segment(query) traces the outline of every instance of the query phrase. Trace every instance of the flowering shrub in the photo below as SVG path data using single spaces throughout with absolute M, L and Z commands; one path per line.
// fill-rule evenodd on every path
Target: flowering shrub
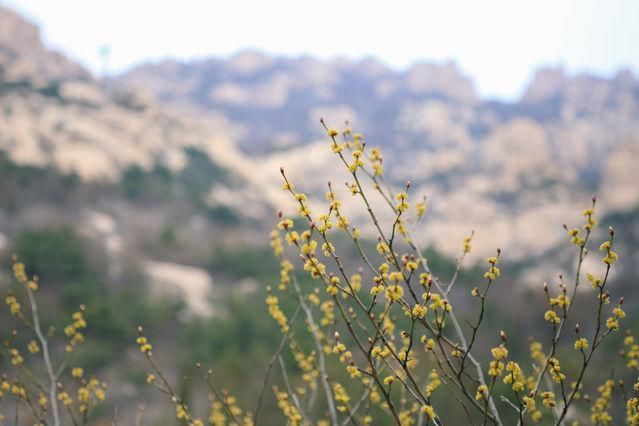
M 282 167 L 283 188 L 298 205 L 298 213 L 306 224 L 297 227 L 292 218 L 281 217 L 271 236 L 271 246 L 281 261 L 280 284 L 268 290 L 266 301 L 269 313 L 281 329 L 283 337 L 269 365 L 262 392 L 252 414 L 242 412 L 235 404 L 235 399 L 212 388 L 211 424 L 257 424 L 262 400 L 272 367 L 279 364 L 283 386 L 272 389 L 287 424 L 376 424 L 388 422 L 404 425 L 444 424 L 450 412 L 462 410 L 469 424 L 541 423 L 558 425 L 583 420 L 589 406 L 591 424 L 613 424 L 610 409 L 616 387 L 627 406 L 627 424 L 639 424 L 639 380 L 630 391 L 621 381 L 607 380 L 596 389 L 600 396 L 594 399 L 583 392 L 593 357 L 611 333 L 617 332 L 625 315 L 622 297 L 610 309 L 611 295 L 607 287 L 610 270 L 619 258 L 614 249 L 614 230 L 610 227 L 607 240 L 600 244 L 601 271 L 590 271 L 585 275 L 596 303 L 596 321 L 591 330 L 574 323 L 570 315 L 578 288 L 584 283 L 582 267 L 597 220 L 594 215 L 596 200 L 583 211 L 584 222 L 580 228 L 566 228 L 570 242 L 575 246 L 577 262 L 574 278 L 565 282 L 562 276 L 558 288 L 543 284 L 548 308 L 540 313 L 551 332 L 550 342 L 530 341 L 530 359 L 516 359 L 509 353 L 509 338 L 503 331 L 495 338 L 481 334 L 491 288 L 499 285 L 501 249 L 487 259 L 482 284 L 470 290 L 477 304 L 475 320 L 462 322 L 449 300 L 466 255 L 472 251 L 472 233 L 460 243 L 461 252 L 453 278 L 447 282 L 434 274 L 410 230 L 428 211 L 425 199 L 418 201 L 411 210 L 410 183 L 395 193 L 384 177 L 382 154 L 378 148 L 368 149 L 361 135 L 347 129 L 341 132 L 324 126 L 330 139 L 330 147 L 353 178 L 346 185 L 351 196 L 359 198 L 378 234 L 375 257 L 365 252 L 359 228 L 351 224 L 332 185 L 328 183 L 326 211 L 314 216 L 305 193 L 298 191 Z M 179 417 L 191 424 L 200 424 L 163 379 L 159 387 L 171 395 Z M 336 246 L 340 235 L 352 244 L 359 256 L 359 265 L 347 265 Z M 639 347 L 629 333 L 625 340 L 627 368 L 637 375 Z M 385 200 L 386 206 L 372 206 L 363 181 L 371 181 L 373 189 Z M 312 347 L 304 347 L 292 325 L 302 322 L 313 343 Z M 314 286 L 301 286 L 294 258 L 314 281 Z M 378 208 L 390 209 L 394 218 L 386 228 L 377 214 Z M 297 299 L 295 312 L 285 312 L 279 301 L 284 297 Z M 477 352 L 480 339 L 498 341 L 487 354 Z M 569 360 L 561 360 L 558 351 L 565 342 L 573 347 Z M 142 336 L 139 346 L 159 374 L 149 348 Z M 286 371 L 294 367 L 302 373 L 298 383 L 292 383 Z M 281 353 L 288 348 L 296 365 L 287 367 Z M 434 402 L 438 394 L 449 394 L 448 404 L 439 406 Z M 577 365 L 575 369 L 564 368 L 562 361 Z
M 383 155 L 378 148 L 368 149 L 361 134 L 328 128 L 322 120 L 330 141 L 330 148 L 351 176 L 346 192 L 360 201 L 377 235 L 375 251 L 366 249 L 360 228 L 348 220 L 335 187 L 328 183 L 325 210 L 318 214 L 312 212 L 307 198 L 281 168 L 282 188 L 298 206 L 299 218 L 280 217 L 269 243 L 280 262 L 279 284 L 267 289 L 266 310 L 283 333 L 269 362 L 254 406 L 249 410 L 241 408 L 237 398 L 216 384 L 212 371 L 198 365 L 209 391 L 210 411 L 200 418 L 162 371 L 154 355 L 154 348 L 140 326 L 136 343 L 151 367 L 146 381 L 168 396 L 182 425 L 259 425 L 264 399 L 269 397 L 269 385 L 273 380 L 272 395 L 288 425 L 398 424 L 402 425 L 451 424 L 447 419 L 464 417 L 466 424 L 621 424 L 639 425 L 639 347 L 631 333 L 626 333 L 621 361 L 614 368 L 615 375 L 601 383 L 591 383 L 593 359 L 624 323 L 623 297 L 614 301 L 607 282 L 618 257 L 614 245 L 615 230 L 609 228 L 606 240 L 590 252 L 595 226 L 595 198 L 583 212 L 583 223 L 578 227 L 566 228 L 567 238 L 574 247 L 576 262 L 574 274 L 569 280 L 561 276 L 558 285 L 543 284 L 546 306 L 538 311 L 539 320 L 550 339 L 527 341 L 531 353 L 525 357 L 515 355 L 513 347 L 521 337 L 483 333 L 490 310 L 489 298 L 500 285 L 502 251 L 498 249 L 485 261 L 482 282 L 468 292 L 475 306 L 463 318 L 450 301 L 453 292 L 465 290 L 456 284 L 465 259 L 472 249 L 473 232 L 460 243 L 460 253 L 453 276 L 446 280 L 434 273 L 412 231 L 427 212 L 426 199 L 412 202 L 410 182 L 396 192 L 384 178 Z M 76 424 L 85 422 L 94 404 L 104 397 L 104 385 L 83 379 L 83 371 L 70 370 L 79 387 L 75 401 L 67 387 L 59 383 L 62 372 L 52 368 L 46 338 L 42 335 L 33 298 L 38 280 L 27 280 L 20 263 L 15 263 L 16 279 L 32 304 L 33 322 L 25 324 L 34 329 L 39 340 L 27 343 L 29 353 L 43 352 L 49 379 L 49 388 L 29 391 L 19 372 L 11 379 L 4 375 L 0 389 L 31 406 L 35 420 L 45 424 L 51 415 L 59 425 L 58 399 Z M 578 325 L 574 318 L 575 295 L 587 283 L 591 285 L 582 292 L 596 303 L 591 324 Z M 69 339 L 68 350 L 82 341 L 82 309 L 65 332 Z M 17 370 L 24 364 L 16 345 L 9 341 L 5 350 Z M 12 292 L 6 302 L 12 313 L 22 319 L 22 307 Z M 584 271 L 584 260 L 600 252 L 600 269 Z M 614 400 L 624 401 L 626 418 L 612 418 Z M 372 205 L 369 191 L 375 191 L 384 201 L 384 205 Z M 357 253 L 357 263 L 348 262 L 344 253 L 351 249 Z M 379 209 L 387 209 L 393 220 L 383 221 Z M 295 308 L 289 311 L 281 301 L 295 299 Z M 627 387 L 620 378 L 629 376 L 634 384 Z M 275 381 L 271 376 L 276 370 L 282 376 Z
M 62 424 L 86 425 L 98 404 L 106 399 L 106 384 L 92 375 L 85 373 L 83 368 L 73 366 L 75 349 L 85 340 L 83 330 L 87 327 L 84 304 L 71 315 L 70 321 L 64 328 L 60 342 L 54 342 L 55 328 L 43 329 L 36 300 L 39 283 L 38 276 L 28 277 L 24 265 L 15 255 L 13 259 L 14 288 L 9 290 L 5 300 L 9 312 L 24 326 L 22 331 L 12 330 L 8 339 L 3 341 L 0 357 L 10 360 L 10 369 L 3 371 L 0 380 L 0 402 L 11 397 L 27 409 L 36 425 L 53 425 L 58 426 Z M 28 366 L 32 363 L 25 362 L 25 357 L 41 358 L 44 369 L 43 378 Z M 0 405 L 0 424 L 8 418 L 9 407 Z M 16 405 L 14 421 L 18 422 L 18 410 Z M 26 309 L 21 301 L 26 299 Z

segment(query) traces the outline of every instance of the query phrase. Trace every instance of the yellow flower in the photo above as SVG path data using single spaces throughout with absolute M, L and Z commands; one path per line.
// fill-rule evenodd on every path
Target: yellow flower
M 463 252 L 466 253 L 470 253 L 472 248 L 472 235 L 468 237 L 466 237 L 464 238 L 463 243 Z
M 48 408 L 48 399 L 45 394 L 40 393 L 38 399 L 38 405 L 42 408 Z
M 495 360 L 500 360 L 506 358 L 508 355 L 508 350 L 502 345 L 498 346 L 500 347 L 495 347 L 491 349 L 491 351 L 492 355 Z
M 282 186 L 282 190 L 285 191 L 292 191 L 294 189 L 294 185 L 293 184 L 289 182 L 285 182 Z
M 555 358 L 551 358 L 548 360 L 549 368 L 549 373 L 553 379 L 556 383 L 560 383 L 564 381 L 566 378 L 565 374 L 561 373 L 561 368 L 559 360 Z
M 9 308 L 11 315 L 15 316 L 19 315 L 21 310 L 21 306 L 16 297 L 9 293 L 5 300 L 6 303 Z
M 73 401 L 69 395 L 68 393 L 63 391 L 58 394 L 58 399 L 66 406 L 72 405 Z
M 534 398 L 528 396 L 524 396 L 523 398 L 523 402 L 525 406 L 528 410 L 531 410 L 535 408 L 536 407 L 536 403 Z
M 583 350 L 587 348 L 588 348 L 589 344 L 587 339 L 585 338 L 580 338 L 575 341 L 574 348 L 577 350 Z
M 292 229 L 294 225 L 293 221 L 290 219 L 283 219 L 277 224 L 278 229 L 285 230 Z
M 490 362 L 489 366 L 488 375 L 493 377 L 497 377 L 501 375 L 503 373 L 504 365 L 501 361 L 497 360 L 494 360 Z
M 609 265 L 611 265 L 617 262 L 618 261 L 618 257 L 617 253 L 611 250 L 607 254 L 602 260 L 605 263 Z
M 424 318 L 427 312 L 427 308 L 424 305 L 418 304 L 413 307 L 412 312 L 412 316 L 418 318 Z
M 435 411 L 431 405 L 423 405 L 421 408 L 422 414 L 423 412 L 425 416 L 428 421 L 432 421 L 436 418 L 436 414 Z
M 105 391 L 102 389 L 96 389 L 95 391 L 95 395 L 98 400 L 100 401 L 104 401 L 106 397 Z
M 547 391 L 541 393 L 543 405 L 547 407 L 552 407 L 556 406 L 555 396 L 553 392 L 549 391 Z
M 400 285 L 396 284 L 390 286 L 386 288 L 386 298 L 390 301 L 397 301 L 403 298 L 404 292 L 403 288 Z
M 345 345 L 341 343 L 337 343 L 333 348 L 333 353 L 338 354 L 343 353 L 346 349 Z
M 416 203 L 415 208 L 416 206 L 417 215 L 418 219 L 424 216 L 427 211 L 427 206 L 426 201 L 424 201 Z
M 548 310 L 545 314 L 544 316 L 545 320 L 552 323 L 557 324 L 561 322 L 561 320 L 558 316 L 555 311 L 551 310 Z
M 33 279 L 28 281 L 27 283 L 27 287 L 32 291 L 37 291 L 38 289 L 38 282 L 37 278 L 35 278 Z
M 152 350 L 152 346 L 149 342 L 148 344 L 147 338 L 143 336 L 139 336 L 136 340 L 136 342 L 139 346 L 140 351 L 144 353 L 148 353 Z
M 384 290 L 384 286 L 380 284 L 371 288 L 370 293 L 373 296 L 375 296 L 379 294 Z
M 347 365 L 347 371 L 349 374 L 351 378 L 357 378 L 361 376 L 361 373 L 357 367 L 353 365 L 349 365 L 348 367 Z
M 610 330 L 615 331 L 619 329 L 619 324 L 617 318 L 613 317 L 609 317 L 606 322 L 606 327 Z
M 602 280 L 601 278 L 589 273 L 586 274 L 588 280 L 591 284 L 593 288 L 596 288 L 600 286 L 602 282 Z
M 15 366 L 19 366 L 23 364 L 24 360 L 17 349 L 13 348 L 11 348 L 10 350 L 9 348 L 9 353 L 11 356 L 11 364 Z
M 483 385 L 479 385 L 476 392 L 475 399 L 478 401 L 484 400 L 487 396 L 488 392 L 488 388 L 487 386 L 482 384 Z
M 340 384 L 338 383 L 333 383 L 333 388 L 335 399 L 337 402 L 344 403 L 344 404 L 349 402 L 350 398 L 346 392 L 345 388 Z
M 625 318 L 626 314 L 620 307 L 615 307 L 612 312 L 616 317 L 621 318 Z
M 29 353 L 34 354 L 39 352 L 40 350 L 38 343 L 34 340 L 31 340 L 27 346 Z
M 396 205 L 396 209 L 401 213 L 404 212 L 408 210 L 410 206 L 408 202 L 407 203 L 408 196 L 406 192 L 399 192 L 395 198 L 400 202 Z
M 432 282 L 432 278 L 430 274 L 426 273 L 421 273 L 419 279 L 420 277 L 420 284 L 423 286 L 430 286 Z

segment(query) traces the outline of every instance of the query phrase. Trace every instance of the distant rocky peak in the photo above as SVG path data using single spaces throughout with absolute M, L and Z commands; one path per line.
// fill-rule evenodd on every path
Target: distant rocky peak
M 0 5 L 0 48 L 17 55 L 31 53 L 35 51 L 44 49 L 40 39 L 39 29 L 33 24 L 27 21 L 17 13 Z
M 478 98 L 472 80 L 461 73 L 454 61 L 441 64 L 433 63 L 418 63 L 409 68 L 405 76 L 405 81 L 410 91 L 416 94 L 422 95 L 426 94 L 440 96 L 453 100 L 467 102 L 475 102 Z
M 69 60 L 60 53 L 47 49 L 42 42 L 38 27 L 26 20 L 14 11 L 0 6 L 0 83 L 3 81 L 11 83 L 25 83 L 40 85 L 53 81 L 57 82 L 69 80 L 90 80 L 91 76 L 89 72 L 79 65 Z
M 542 68 L 536 72 L 530 84 L 522 97 L 522 102 L 531 103 L 542 102 L 553 98 L 561 93 L 563 87 L 566 83 L 567 77 L 563 68 Z
M 227 65 L 231 71 L 241 75 L 247 75 L 254 74 L 267 67 L 272 65 L 274 61 L 273 58 L 257 50 L 244 50 L 232 56 L 229 60 Z
M 639 81 L 630 70 L 620 70 L 613 76 L 604 76 L 587 73 L 581 73 L 574 75 L 570 75 L 562 67 L 544 68 L 537 71 L 521 99 L 521 103 L 538 104 L 550 101 L 559 101 L 579 104 L 583 108 L 592 107 L 593 103 L 597 106 L 605 107 L 607 103 L 613 102 L 621 96 L 632 96 L 639 88 Z

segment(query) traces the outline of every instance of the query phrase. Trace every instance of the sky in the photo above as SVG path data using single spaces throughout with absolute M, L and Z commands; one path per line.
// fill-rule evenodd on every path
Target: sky
M 491 98 L 512 99 L 520 95 L 538 68 L 545 66 L 561 66 L 569 73 L 587 72 L 609 76 L 622 68 L 629 68 L 639 75 L 639 0 L 470 0 L 422 1 L 338 0 L 307 1 L 301 0 L 108 0 L 0 0 L 0 4 L 16 9 L 40 25 L 47 44 L 64 52 L 97 73 L 101 71 L 100 46 L 109 46 L 109 73 L 120 72 L 138 63 L 167 57 L 189 59 L 210 56 L 228 56 L 242 49 L 252 48 L 273 54 L 291 56 L 306 54 L 325 59 L 341 56 L 356 59 L 372 56 L 400 71 L 418 61 L 456 62 L 463 72 L 473 79 L 480 95 Z

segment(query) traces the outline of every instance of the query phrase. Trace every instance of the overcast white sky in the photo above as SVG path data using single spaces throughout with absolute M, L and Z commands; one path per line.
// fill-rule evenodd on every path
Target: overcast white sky
M 608 75 L 623 67 L 639 72 L 639 0 L 542 0 L 528 1 L 506 0 L 430 1 L 324 0 L 320 1 L 288 0 L 152 0 L 0 0 L 1 4 L 17 9 L 41 25 L 47 43 L 65 52 L 95 71 L 100 69 L 99 46 L 108 45 L 111 50 L 111 71 L 121 71 L 135 63 L 168 56 L 186 58 L 214 55 L 229 55 L 243 48 L 256 48 L 271 53 L 287 55 L 309 54 L 324 58 L 332 58 L 339 55 L 356 58 L 372 55 L 400 70 L 419 60 L 436 61 L 453 60 L 472 78 L 483 96 L 511 98 L 519 95 L 536 69 L 543 65 L 562 65 L 571 72 L 586 71 Z

